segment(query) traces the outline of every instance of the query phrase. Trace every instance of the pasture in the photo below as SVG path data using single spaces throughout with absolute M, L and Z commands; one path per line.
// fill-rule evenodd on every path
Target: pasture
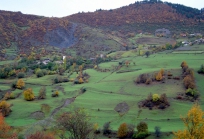
M 146 73 L 157 73 L 162 67 L 166 73 L 169 71 L 175 76 L 179 76 L 181 73 L 181 68 L 180 66 L 181 62 L 185 60 L 191 68 L 195 70 L 196 84 L 198 89 L 201 94 L 201 106 L 204 108 L 202 91 L 204 88 L 202 84 L 204 81 L 204 76 L 198 75 L 196 72 L 204 60 L 203 54 L 190 54 L 161 53 L 150 55 L 149 58 L 139 56 L 125 57 L 113 62 L 109 62 L 100 64 L 99 67 L 103 69 L 111 69 L 107 72 L 102 72 L 91 69 L 87 69 L 83 72 L 87 73 L 91 76 L 88 83 L 75 85 L 71 82 L 66 83 L 54 84 L 52 81 L 55 75 L 49 75 L 39 78 L 32 76 L 24 79 L 27 88 L 31 87 L 33 90 L 36 97 L 42 85 L 46 87 L 47 97 L 43 100 L 25 101 L 22 95 L 13 100 L 7 101 L 12 104 L 12 113 L 5 119 L 11 126 L 28 126 L 32 127 L 38 120 L 31 117 L 30 114 L 41 110 L 41 104 L 48 104 L 51 108 L 50 112 L 45 118 L 50 116 L 54 109 L 62 105 L 67 98 L 77 97 L 72 103 L 60 109 L 56 115 L 56 116 L 65 111 L 72 111 L 73 108 L 85 108 L 90 116 L 93 123 L 98 123 L 101 129 L 102 129 L 104 123 L 111 122 L 111 127 L 113 130 L 117 130 L 120 124 L 124 122 L 135 125 L 141 121 L 144 121 L 148 123 L 149 131 L 154 133 L 154 127 L 160 125 L 162 132 L 169 132 L 178 130 L 184 127 L 180 117 L 181 115 L 185 115 L 191 107 L 193 103 L 188 101 L 181 101 L 174 99 L 176 97 L 176 93 L 181 92 L 186 92 L 181 81 L 168 81 L 165 83 L 157 82 L 150 85 L 141 84 L 135 84 L 134 80 L 141 74 Z M 160 110 L 156 109 L 150 110 L 146 108 L 139 108 L 138 103 L 146 98 L 150 92 L 159 94 L 166 93 L 171 106 L 164 110 Z M 127 103 L 129 108 L 126 113 L 120 113 L 114 110 L 118 103 Z M 127 68 L 124 64 L 118 71 L 126 71 L 130 70 L 130 72 L 117 73 L 113 67 L 118 65 L 118 62 L 126 61 L 130 61 L 130 64 Z M 13 80 L 1 80 L 1 89 L 5 90 L 9 89 L 10 84 Z M 57 89 L 61 94 L 56 98 L 52 98 L 51 95 Z M 88 90 L 81 95 L 79 89 L 84 87 Z M 16 89 L 13 94 L 18 94 L 23 91 Z M 141 69 L 139 70 L 133 70 L 135 69 Z M 71 76 L 76 76 L 76 74 Z

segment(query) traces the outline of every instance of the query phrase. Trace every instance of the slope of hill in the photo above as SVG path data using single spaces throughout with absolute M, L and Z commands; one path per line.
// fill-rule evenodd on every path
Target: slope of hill
M 128 5 L 130 6 L 126 6 L 113 10 L 101 10 L 101 9 L 91 13 L 80 13 L 76 14 L 66 17 L 65 18 L 71 21 L 82 23 L 92 26 L 97 27 L 110 27 L 110 29 L 114 29 L 118 28 L 119 31 L 123 26 L 127 26 L 122 30 L 128 30 L 132 26 L 137 29 L 140 30 L 152 32 L 155 30 L 151 28 L 147 29 L 143 26 L 158 26 L 157 28 L 161 26 L 172 26 L 172 29 L 177 27 L 176 26 L 176 25 L 183 26 L 181 27 L 198 26 L 201 24 L 203 17 L 200 10 L 192 8 L 177 4 L 158 2 L 148 2 L 144 1 L 142 2 L 136 2 L 133 4 Z
M 12 42 L 16 42 L 21 47 L 40 45 L 47 43 L 51 45 L 64 47 L 63 46 L 74 44 L 73 43 L 73 33 L 75 29 L 76 25 L 75 25 L 71 23 L 66 20 L 58 18 L 50 18 L 32 15 L 26 15 L 19 12 L 0 11 L 0 33 L 1 31 L 0 40 L 0 45 L 9 47 L 10 46 Z

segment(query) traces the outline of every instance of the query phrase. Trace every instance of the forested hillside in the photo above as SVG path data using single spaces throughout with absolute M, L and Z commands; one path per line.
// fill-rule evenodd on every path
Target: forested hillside
M 130 6 L 126 6 L 113 10 L 102 10 L 100 9 L 94 12 L 90 13 L 80 13 L 76 14 L 66 17 L 68 19 L 72 21 L 83 23 L 93 26 L 113 26 L 111 25 L 117 26 L 129 24 L 140 23 L 145 23 L 143 24 L 152 23 L 184 23 L 189 25 L 193 25 L 200 21 L 203 18 L 200 13 L 201 13 L 200 10 L 192 8 L 177 4 L 159 2 L 149 1 L 151 2 L 144 1 L 142 2 L 136 2 L 133 4 L 128 5 Z

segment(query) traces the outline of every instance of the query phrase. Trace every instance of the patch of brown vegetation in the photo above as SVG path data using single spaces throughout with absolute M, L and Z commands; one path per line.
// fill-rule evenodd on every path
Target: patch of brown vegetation
M 120 114 L 123 114 L 129 111 L 129 107 L 127 103 L 126 102 L 122 102 L 122 103 L 117 104 L 115 108 L 113 109 Z

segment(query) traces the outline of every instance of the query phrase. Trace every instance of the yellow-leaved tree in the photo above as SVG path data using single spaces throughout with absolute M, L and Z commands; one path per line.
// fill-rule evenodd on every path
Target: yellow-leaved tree
M 34 100 L 35 96 L 34 97 L 33 90 L 30 88 L 26 89 L 23 93 L 24 97 L 25 100 L 30 101 Z
M 161 81 L 163 78 L 162 73 L 160 72 L 158 72 L 157 76 L 156 74 L 156 79 L 157 81 Z
M 21 79 L 19 79 L 16 84 L 16 88 L 21 89 L 23 89 L 25 86 L 25 84 L 23 80 Z
M 0 115 L 1 113 L 3 117 L 4 115 L 4 117 L 9 115 L 11 111 L 10 108 L 10 104 L 8 103 L 4 100 L 2 101 L 0 101 Z
M 180 130 L 176 132 L 174 132 L 175 137 L 173 138 L 176 139 L 204 139 L 204 113 L 198 104 L 194 104 L 192 108 L 188 111 L 188 113 L 186 117 L 183 117 L 181 118 L 184 123 L 184 124 L 186 128 L 184 130 Z

